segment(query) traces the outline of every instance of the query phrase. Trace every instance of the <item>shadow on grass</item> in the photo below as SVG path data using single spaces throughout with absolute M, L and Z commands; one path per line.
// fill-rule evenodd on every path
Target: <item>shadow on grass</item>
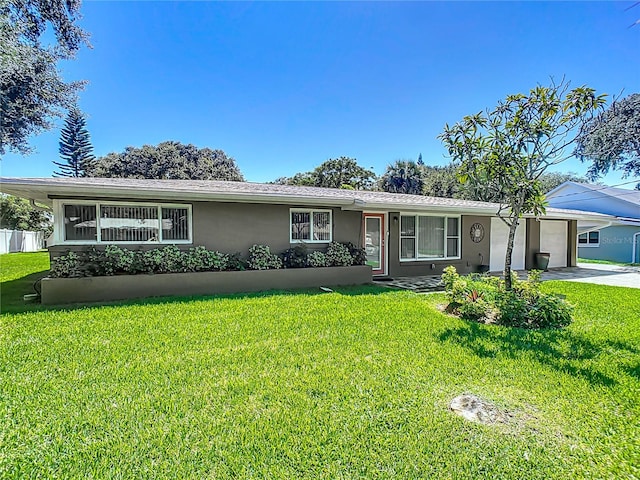
M 596 365 L 590 365 L 599 362 L 589 362 L 609 350 L 623 351 L 638 355 L 640 350 L 636 347 L 619 341 L 600 340 L 595 342 L 568 330 L 527 330 L 504 327 L 487 326 L 474 323 L 470 323 L 464 327 L 451 328 L 439 334 L 439 339 L 444 342 L 449 342 L 467 349 L 480 358 L 506 357 L 514 360 L 531 359 L 560 372 L 584 379 L 593 385 L 613 386 L 618 382 L 613 378 L 598 370 Z
M 185 303 L 218 299 L 231 299 L 240 300 L 265 297 L 304 295 L 310 296 L 321 295 L 326 295 L 331 292 L 322 291 L 318 288 L 308 288 L 296 290 L 273 290 L 257 292 L 211 295 L 175 296 L 152 297 L 140 299 L 119 300 L 115 301 L 53 305 L 42 305 L 38 303 L 31 304 L 23 302 L 23 295 L 35 292 L 33 284 L 39 279 L 47 276 L 48 269 L 19 278 L 0 283 L 0 313 L 11 313 L 15 314 L 42 311 L 66 311 L 96 307 L 105 307 L 131 305 L 149 305 Z M 346 296 L 375 295 L 392 292 L 394 290 L 372 284 L 367 285 L 330 287 L 332 292 Z
M 28 304 L 24 304 L 23 296 L 28 294 L 37 293 L 34 286 L 37 281 L 47 276 L 49 270 L 42 270 L 22 277 L 6 281 L 0 283 L 0 313 L 12 313 L 24 311 L 25 308 L 33 307 L 38 305 Z

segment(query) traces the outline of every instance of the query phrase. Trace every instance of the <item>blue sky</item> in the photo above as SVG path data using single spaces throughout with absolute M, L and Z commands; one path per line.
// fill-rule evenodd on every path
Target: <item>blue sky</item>
M 75 60 L 60 66 L 67 80 L 88 79 L 79 104 L 86 113 L 96 155 L 169 140 L 222 149 L 235 159 L 248 181 L 266 181 L 311 169 L 329 158 L 349 156 L 380 174 L 396 159 L 416 159 L 420 152 L 426 164 L 442 165 L 449 162 L 437 137 L 446 121 L 453 124 L 465 115 L 493 106 L 501 98 L 565 76 L 575 86 L 586 84 L 601 93 L 626 95 L 640 90 L 640 27 L 628 28 L 640 14 L 640 7 L 625 10 L 634 2 L 339 2 L 310 3 L 282 2 L 84 2 L 82 26 L 91 34 L 92 49 L 83 49 Z M 59 128 L 32 139 L 37 152 L 28 156 L 6 155 L 1 164 L 3 176 L 50 176 L 58 159 Z M 584 173 L 586 166 L 575 160 L 563 163 L 557 170 Z M 603 179 L 608 185 L 622 182 L 616 173 Z

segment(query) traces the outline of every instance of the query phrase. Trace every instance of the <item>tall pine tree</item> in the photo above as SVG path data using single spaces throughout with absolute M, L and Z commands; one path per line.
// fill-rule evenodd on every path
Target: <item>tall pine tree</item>
M 77 108 L 69 111 L 65 120 L 65 124 L 62 130 L 59 145 L 60 158 L 65 162 L 52 162 L 59 167 L 59 171 L 54 172 L 54 176 L 73 177 L 86 177 L 95 162 L 95 157 L 92 152 L 93 148 L 90 141 L 90 137 L 86 125 L 86 121 L 82 112 Z

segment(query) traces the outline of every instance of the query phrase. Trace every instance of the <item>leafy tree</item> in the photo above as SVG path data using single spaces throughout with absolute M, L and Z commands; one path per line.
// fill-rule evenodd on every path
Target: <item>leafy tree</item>
M 577 140 L 576 153 L 581 160 L 591 162 L 587 175 L 593 179 L 605 174 L 611 169 L 618 169 L 623 171 L 623 179 L 632 176 L 640 177 L 640 93 L 634 93 L 621 100 L 613 102 L 609 108 L 590 121 L 585 124 Z
M 82 88 L 83 82 L 64 82 L 57 68 L 59 60 L 72 59 L 76 51 L 84 44 L 88 45 L 86 33 L 74 24 L 79 16 L 80 0 L 55 1 L 51 2 L 39 0 L 0 0 L 0 155 L 8 150 L 24 154 L 32 151 L 27 142 L 30 136 L 52 127 L 52 119 L 63 115 L 64 111 L 72 107 L 76 100 L 78 90 Z M 57 43 L 52 45 L 42 45 L 41 38 L 49 26 L 53 32 Z
M 60 155 L 64 162 L 52 162 L 61 169 L 59 172 L 54 172 L 54 176 L 75 177 L 84 177 L 91 169 L 95 161 L 95 156 L 92 154 L 93 148 L 90 141 L 90 137 L 86 127 L 86 121 L 82 112 L 74 108 L 68 114 L 65 120 L 65 124 L 61 132 L 61 138 L 59 144 L 59 149 Z
M 458 179 L 456 166 L 451 165 L 445 166 L 425 166 L 423 169 L 423 195 L 450 198 L 466 198 L 465 192 L 463 186 Z
M 173 141 L 165 141 L 156 146 L 145 145 L 141 148 L 127 147 L 123 153 L 111 153 L 96 160 L 95 164 L 86 175 L 96 177 L 129 178 L 152 179 L 179 179 L 245 181 L 234 159 L 229 157 L 221 150 L 214 150 L 207 148 L 199 148 L 190 144 L 186 145 Z
M 596 96 L 594 90 L 583 86 L 569 90 L 569 83 L 563 81 L 558 84 L 553 83 L 548 87 L 538 86 L 526 94 L 509 95 L 492 110 L 464 117 L 462 121 L 452 126 L 446 125 L 440 137 L 460 171 L 462 182 L 479 185 L 496 195 L 501 200 L 497 214 L 509 228 L 509 233 L 505 257 L 505 279 L 507 289 L 511 290 L 511 262 L 516 229 L 523 214 L 530 213 L 537 215 L 544 213 L 545 207 L 544 196 L 539 179 L 547 168 L 568 158 L 567 150 L 576 140 L 575 129 L 595 114 L 596 110 L 605 103 L 604 95 Z
M 47 234 L 50 234 L 52 227 L 52 219 L 50 214 L 31 205 L 28 200 L 10 195 L 2 194 L 0 197 L 0 228 L 5 228 L 13 230 L 38 231 L 43 231 Z
M 355 159 L 343 156 L 335 159 L 329 159 L 317 167 L 311 172 L 298 173 L 292 177 L 282 177 L 276 180 L 276 183 L 292 185 L 321 187 L 332 188 L 346 188 L 351 187 L 357 190 L 370 190 L 374 188 L 376 179 L 375 173 L 358 165 Z
M 411 160 L 398 160 L 392 164 L 387 166 L 385 173 L 380 177 L 380 188 L 384 191 L 392 193 L 400 193 L 418 195 L 422 195 L 423 191 L 423 167 Z
M 286 185 L 305 186 L 315 186 L 315 179 L 313 176 L 312 172 L 306 172 L 302 173 L 297 173 L 292 177 L 280 177 L 273 182 L 276 184 Z

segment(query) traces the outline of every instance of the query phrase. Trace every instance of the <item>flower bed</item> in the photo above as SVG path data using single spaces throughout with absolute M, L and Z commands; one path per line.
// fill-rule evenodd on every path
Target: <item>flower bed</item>
M 77 253 L 71 252 L 52 260 L 50 278 L 42 279 L 41 290 L 41 300 L 43 304 L 54 304 L 107 301 L 162 296 L 184 296 L 220 294 L 328 286 L 366 284 L 372 281 L 371 267 L 364 265 L 362 250 L 352 245 L 332 242 L 325 252 L 316 251 L 308 254 L 304 245 L 293 247 L 278 255 L 271 252 L 268 246 L 254 244 L 245 260 L 240 254 L 228 254 L 207 250 L 203 247 L 195 247 L 181 251 L 175 246 L 149 250 L 130 250 L 109 244 L 103 251 L 93 248 Z

